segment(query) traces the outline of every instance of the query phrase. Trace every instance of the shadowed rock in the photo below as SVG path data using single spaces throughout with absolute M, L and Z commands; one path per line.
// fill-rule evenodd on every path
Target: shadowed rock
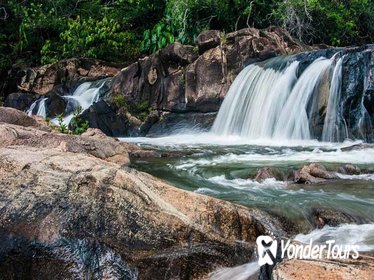
M 331 226 L 338 226 L 341 224 L 345 224 L 349 223 L 360 224 L 367 222 L 369 222 L 359 217 L 355 216 L 352 215 L 336 209 L 318 208 L 320 209 L 312 209 L 309 218 L 308 218 L 314 227 L 321 228 L 322 228 L 326 225 Z
M 346 164 L 340 167 L 339 166 L 338 172 L 343 174 L 352 175 L 359 175 L 361 172 L 360 168 L 351 164 Z

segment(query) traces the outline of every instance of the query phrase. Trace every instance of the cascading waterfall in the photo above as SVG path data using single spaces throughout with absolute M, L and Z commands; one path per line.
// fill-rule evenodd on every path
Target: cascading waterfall
M 94 82 L 85 82 L 76 88 L 72 95 L 66 95 L 62 97 L 67 101 L 63 122 L 65 124 L 69 124 L 73 116 L 74 111 L 80 106 L 82 112 L 90 107 L 95 102 L 99 101 L 103 86 L 107 83 L 108 79 L 98 81 Z M 48 97 L 40 99 L 34 102 L 26 112 L 31 116 L 36 109 L 37 108 L 36 114 L 45 118 L 47 117 L 46 110 L 46 102 Z M 50 120 L 54 123 L 59 124 L 56 118 Z
M 284 58 L 285 67 L 278 67 L 279 58 L 268 61 L 265 65 L 249 65 L 240 73 L 233 83 L 222 105 L 212 128 L 213 133 L 221 135 L 237 135 L 252 139 L 268 139 L 285 140 L 290 139 L 305 140 L 315 138 L 319 138 L 325 141 L 338 141 L 347 137 L 340 114 L 339 105 L 342 74 L 342 58 L 337 60 L 335 56 L 330 59 L 322 57 L 317 59 L 312 63 L 298 76 L 300 69 L 298 61 L 288 58 Z M 314 126 L 322 117 L 323 127 L 319 134 L 314 132 Z M 325 115 L 320 115 L 321 111 L 325 111 Z
M 341 89 L 342 69 L 342 65 L 343 57 L 338 60 L 334 69 L 330 89 L 329 98 L 326 115 L 323 128 L 322 136 L 322 140 L 328 142 L 334 142 L 340 139 L 346 139 L 348 136 L 348 134 L 346 126 L 342 119 L 340 112 L 339 104 Z
M 33 113 L 33 111 L 38 105 L 38 111 L 37 109 L 36 115 L 43 116 L 41 117 L 46 118 L 46 108 L 45 101 L 49 98 L 43 98 L 41 99 L 36 101 L 32 103 L 32 104 L 28 110 L 27 111 L 27 112 L 30 117 Z

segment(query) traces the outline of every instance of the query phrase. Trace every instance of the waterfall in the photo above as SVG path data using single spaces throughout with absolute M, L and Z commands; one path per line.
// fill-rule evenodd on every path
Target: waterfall
M 46 105 L 45 103 L 48 98 L 43 98 L 41 99 L 36 101 L 32 103 L 30 107 L 27 111 L 27 113 L 30 117 L 32 115 L 35 108 L 37 107 L 38 109 L 36 113 L 36 115 L 38 115 L 44 118 L 46 118 Z
M 284 57 L 283 67 L 277 67 L 280 58 L 271 59 L 265 63 L 249 65 L 240 73 L 231 86 L 212 127 L 212 132 L 219 135 L 237 135 L 251 139 L 270 139 L 281 140 L 296 139 L 300 140 L 318 138 L 327 141 L 337 141 L 348 136 L 342 128 L 342 120 L 338 104 L 340 97 L 342 73 L 342 57 L 336 62 L 335 57 L 329 59 L 321 57 L 313 61 L 301 74 L 300 63 L 292 57 Z
M 343 57 L 338 60 L 334 69 L 331 84 L 328 105 L 322 133 L 322 140 L 328 142 L 335 142 L 340 140 L 338 139 L 344 139 L 348 137 L 347 129 L 345 124 L 341 116 L 338 103 L 340 100 L 341 87 L 342 71 L 342 65 Z M 344 126 L 344 129 L 341 128 Z
M 63 122 L 66 124 L 69 124 L 71 120 L 76 109 L 80 107 L 82 112 L 90 107 L 95 102 L 99 101 L 103 86 L 108 82 L 108 78 L 94 82 L 85 82 L 78 86 L 71 95 L 62 96 L 66 101 L 66 106 L 64 114 L 64 118 Z M 47 117 L 46 110 L 46 102 L 49 97 L 46 97 L 41 99 L 34 102 L 27 111 L 28 115 L 32 115 L 34 111 L 38 108 L 36 114 L 45 118 Z M 52 118 L 51 122 L 58 124 L 57 118 Z

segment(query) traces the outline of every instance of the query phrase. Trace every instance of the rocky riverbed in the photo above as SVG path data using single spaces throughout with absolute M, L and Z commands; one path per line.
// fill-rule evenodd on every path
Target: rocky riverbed
M 222 267 L 230 267 L 244 264 L 256 258 L 256 236 L 270 235 L 283 239 L 292 235 L 290 224 L 282 217 L 254 207 L 244 207 L 203 195 L 176 188 L 164 181 L 129 167 L 129 153 L 139 158 L 160 157 L 157 152 L 148 150 L 142 151 L 137 145 L 125 143 L 106 136 L 98 130 L 90 130 L 81 136 L 60 134 L 50 128 L 44 120 L 29 117 L 22 112 L 9 108 L 0 108 L 0 254 L 0 274 L 7 279 L 23 278 L 40 279 L 67 279 L 205 279 L 213 271 Z M 368 275 L 372 270 L 372 259 L 368 259 L 363 266 L 352 261 L 354 270 L 344 271 L 345 275 Z M 276 279 L 297 279 L 294 273 L 286 274 L 284 267 L 291 265 L 287 262 L 276 269 Z M 314 269 L 321 270 L 326 263 L 313 263 Z M 259 275 L 265 280 L 270 271 L 262 271 Z M 334 264 L 335 270 L 347 265 L 339 262 Z M 297 263 L 292 265 L 297 276 Z

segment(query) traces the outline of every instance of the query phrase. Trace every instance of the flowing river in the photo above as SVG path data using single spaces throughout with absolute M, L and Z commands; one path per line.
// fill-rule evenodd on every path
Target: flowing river
M 369 251 L 374 250 L 374 175 L 369 173 L 374 167 L 374 149 L 344 151 L 340 149 L 353 144 L 352 142 L 336 143 L 326 143 L 315 141 L 287 141 L 283 142 L 268 140 L 256 141 L 252 142 L 239 137 L 227 137 L 219 136 L 209 133 L 199 133 L 195 134 L 185 134 L 156 138 L 122 138 L 123 141 L 133 142 L 143 147 L 157 150 L 167 155 L 166 157 L 133 159 L 132 163 L 133 167 L 149 173 L 183 189 L 211 196 L 249 207 L 256 207 L 291 221 L 294 226 L 294 232 L 299 234 L 300 241 L 307 239 L 302 234 L 313 234 L 314 240 L 323 240 L 328 236 L 344 241 L 350 235 L 350 242 L 361 246 L 360 251 Z M 274 167 L 286 173 L 290 169 L 297 169 L 310 162 L 322 162 L 326 167 L 336 170 L 343 164 L 350 163 L 360 167 L 363 172 L 359 175 L 345 175 L 336 173 L 341 179 L 315 185 L 298 185 L 272 179 L 268 179 L 260 183 L 253 179 L 259 167 Z M 353 217 L 359 225 L 343 225 L 343 229 L 326 227 L 312 232 L 311 215 L 314 209 L 327 209 L 341 211 Z

